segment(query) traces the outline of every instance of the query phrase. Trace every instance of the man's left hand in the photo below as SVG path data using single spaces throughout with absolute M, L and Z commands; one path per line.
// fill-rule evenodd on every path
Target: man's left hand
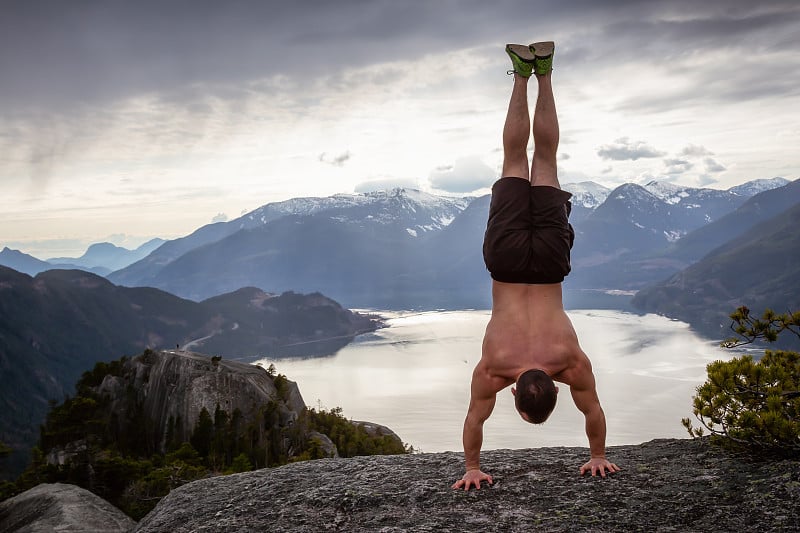
M 612 474 L 621 470 L 616 464 L 609 462 L 606 458 L 592 458 L 580 468 L 580 475 L 583 475 L 589 471 L 593 477 L 599 473 L 601 477 L 606 478 L 606 472 Z

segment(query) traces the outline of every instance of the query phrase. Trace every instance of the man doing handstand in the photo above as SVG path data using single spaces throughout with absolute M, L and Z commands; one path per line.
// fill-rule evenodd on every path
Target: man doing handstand
M 463 431 L 466 473 L 452 488 L 479 488 L 482 481 L 492 482 L 492 476 L 481 471 L 480 460 L 484 423 L 492 413 L 498 392 L 510 385 L 520 417 L 538 425 L 547 419 L 555 406 L 558 389 L 553 380 L 569 385 L 574 403 L 584 416 L 591 457 L 579 470 L 604 476 L 620 469 L 605 458 L 606 421 L 597 394 L 591 363 L 579 345 L 576 333 L 563 308 L 561 283 L 570 270 L 570 252 L 575 234 L 568 221 L 571 194 L 560 189 L 557 177 L 557 153 L 559 130 L 551 82 L 554 42 L 541 42 L 530 45 L 507 45 L 506 50 L 513 63 L 514 83 L 503 133 L 504 160 L 501 178 L 493 186 L 489 217 L 483 245 L 484 260 L 492 278 L 492 313 L 483 339 L 482 356 L 472 374 L 471 397 Z M 531 127 L 527 98 L 528 80 L 533 73 L 539 84 L 532 129 L 534 144 L 533 160 L 529 172 L 527 148 Z

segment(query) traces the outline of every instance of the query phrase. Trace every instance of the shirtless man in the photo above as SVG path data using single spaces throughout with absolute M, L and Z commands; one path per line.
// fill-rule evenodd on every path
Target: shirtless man
M 554 408 L 558 390 L 553 380 L 569 385 L 574 404 L 585 416 L 585 428 L 590 447 L 591 459 L 579 468 L 581 476 L 586 472 L 603 477 L 620 469 L 605 457 L 606 422 L 597 394 L 590 361 L 580 347 L 573 327 L 563 308 L 561 283 L 570 270 L 570 252 L 575 234 L 568 222 L 571 194 L 561 190 L 558 182 L 556 155 L 559 139 L 559 130 L 551 82 L 553 42 L 543 42 L 530 45 L 506 45 L 513 64 L 514 83 L 503 133 L 504 157 L 502 176 L 493 186 L 489 218 L 484 241 L 484 259 L 492 277 L 492 315 L 485 332 L 481 359 L 474 369 L 471 384 L 471 398 L 463 430 L 463 440 L 466 468 L 464 476 L 453 484 L 453 489 L 479 487 L 482 481 L 492 482 L 492 476 L 480 470 L 480 453 L 483 437 L 483 425 L 493 411 L 497 393 L 510 385 L 518 412 L 525 421 L 538 424 L 546 420 Z M 527 98 L 528 80 L 533 73 L 538 83 L 538 93 L 533 122 L 534 155 L 529 173 L 527 146 L 531 129 Z

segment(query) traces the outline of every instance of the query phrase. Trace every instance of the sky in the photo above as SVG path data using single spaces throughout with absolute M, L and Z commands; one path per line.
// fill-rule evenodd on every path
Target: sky
M 153 237 L 180 238 L 211 221 L 232 220 L 267 203 L 298 197 L 359 192 L 401 186 L 442 194 L 484 194 L 499 175 L 502 162 L 501 134 L 512 84 L 505 44 L 555 40 L 553 83 L 560 124 L 559 179 L 564 183 L 592 180 L 608 187 L 654 180 L 724 189 L 756 178 L 800 178 L 797 150 L 800 142 L 800 4 L 795 0 L 632 1 L 446 0 L 228 1 L 0 0 L 0 245 L 44 258 L 81 255 L 91 242 L 111 242 L 131 249 Z M 532 107 L 537 93 L 533 83 L 529 94 Z

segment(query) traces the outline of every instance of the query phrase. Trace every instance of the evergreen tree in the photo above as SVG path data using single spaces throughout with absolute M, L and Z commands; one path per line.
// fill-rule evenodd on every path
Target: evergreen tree
M 691 435 L 700 438 L 707 430 L 716 442 L 756 450 L 768 450 L 779 453 L 800 453 L 800 355 L 797 351 L 766 350 L 765 355 L 756 361 L 751 355 L 736 357 L 729 361 L 715 361 L 707 366 L 708 380 L 696 390 L 693 413 L 701 424 L 695 428 L 687 417 L 681 421 Z M 760 318 L 754 318 L 746 307 L 741 307 L 731 314 L 733 331 L 738 335 L 723 342 L 723 346 L 731 348 L 761 340 L 773 343 L 781 333 L 790 332 L 800 337 L 800 312 L 779 315 L 768 309 Z
M 203 407 L 200 412 L 195 428 L 190 438 L 190 443 L 202 458 L 207 458 L 211 450 L 214 431 L 214 423 L 207 409 Z

